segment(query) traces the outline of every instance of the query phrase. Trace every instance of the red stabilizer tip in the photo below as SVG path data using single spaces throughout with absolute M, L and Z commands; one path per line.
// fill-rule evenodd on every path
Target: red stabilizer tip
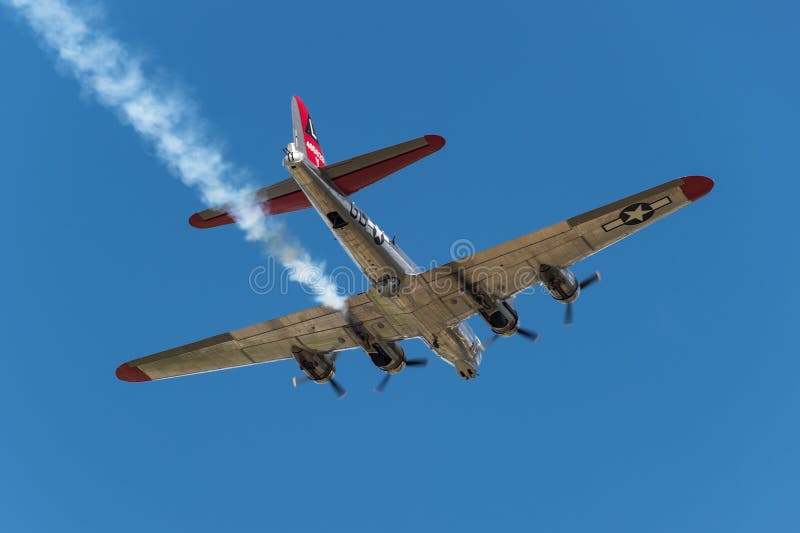
M 429 145 L 433 151 L 437 151 L 442 148 L 445 144 L 445 140 L 442 136 L 431 134 L 429 134 L 424 136 Z
M 147 374 L 137 367 L 129 366 L 128 363 L 124 363 L 117 368 L 116 373 L 117 378 L 123 381 L 130 382 L 141 382 L 150 381 L 151 379 Z
M 229 224 L 233 222 L 233 218 L 226 214 L 222 215 L 206 220 L 201 217 L 199 213 L 194 213 L 189 219 L 189 224 L 196 228 L 204 229 Z
M 683 185 L 681 185 L 681 190 L 689 201 L 695 201 L 708 193 L 714 187 L 714 181 L 708 177 L 702 176 L 688 176 L 683 178 Z

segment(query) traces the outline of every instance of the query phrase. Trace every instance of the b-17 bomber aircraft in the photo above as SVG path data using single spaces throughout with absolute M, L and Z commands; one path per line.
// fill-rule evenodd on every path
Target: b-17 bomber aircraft
M 585 287 L 599 279 L 599 274 L 579 282 L 568 267 L 700 198 L 712 190 L 713 180 L 703 176 L 686 176 L 424 272 L 348 197 L 353 193 L 439 150 L 446 141 L 438 135 L 428 135 L 327 166 L 313 122 L 301 98 L 292 98 L 293 140 L 286 148 L 283 163 L 291 178 L 254 192 L 247 200 L 260 207 L 266 216 L 313 207 L 370 282 L 370 290 L 348 297 L 346 313 L 322 305 L 124 363 L 115 371 L 119 380 L 142 382 L 293 358 L 304 375 L 300 380 L 331 384 L 337 395 L 344 396 L 344 389 L 334 378 L 337 356 L 341 351 L 361 347 L 379 369 L 387 373 L 376 389 L 383 390 L 390 376 L 409 366 L 425 364 L 427 359 L 408 359 L 399 341 L 420 337 L 439 358 L 452 365 L 461 379 L 475 379 L 485 346 L 465 321 L 477 313 L 495 334 L 493 339 L 518 334 L 533 340 L 539 335 L 522 327 L 513 303 L 516 293 L 539 283 L 559 302 L 566 304 L 566 322 L 571 322 L 571 305 Z M 190 224 L 201 229 L 235 222 L 229 207 L 223 206 L 193 214 Z

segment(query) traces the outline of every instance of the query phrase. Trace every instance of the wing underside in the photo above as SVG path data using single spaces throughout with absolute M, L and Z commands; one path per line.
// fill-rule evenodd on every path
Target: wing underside
M 390 341 L 416 336 L 416 332 L 397 329 L 387 321 L 365 293 L 349 297 L 347 317 L 338 311 L 322 306 L 317 306 L 278 318 L 181 346 L 124 363 L 117 368 L 117 377 L 124 381 L 141 382 L 276 361 L 292 358 L 292 348 L 296 346 L 320 352 L 328 352 L 351 349 L 360 345 L 351 324 L 359 324 L 373 331 L 381 331 L 383 339 Z
M 540 265 L 567 267 L 669 215 L 704 195 L 713 188 L 713 181 L 704 176 L 689 176 L 665 183 L 659 186 L 547 227 L 420 274 L 422 281 L 430 286 L 454 320 L 463 320 L 476 312 L 476 301 L 464 292 L 465 284 L 473 284 L 482 292 L 492 298 L 505 299 L 537 283 Z
M 341 314 L 328 308 L 318 306 L 297 313 L 212 337 L 131 361 L 120 366 L 117 371 L 117 376 L 124 381 L 147 381 L 281 360 L 291 358 L 292 346 L 300 346 L 325 352 L 355 347 Z

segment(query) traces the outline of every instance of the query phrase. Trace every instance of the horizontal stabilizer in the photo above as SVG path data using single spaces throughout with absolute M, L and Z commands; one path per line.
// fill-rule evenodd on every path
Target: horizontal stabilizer
M 427 135 L 422 137 L 326 166 L 320 169 L 325 176 L 333 181 L 344 194 L 348 196 L 405 167 L 437 151 L 445 145 L 445 139 L 437 135 Z M 260 205 L 264 215 L 274 215 L 308 208 L 312 205 L 293 179 L 290 178 L 251 193 L 251 205 Z M 190 225 L 199 228 L 207 228 L 230 224 L 234 221 L 226 206 L 194 213 L 189 220 Z

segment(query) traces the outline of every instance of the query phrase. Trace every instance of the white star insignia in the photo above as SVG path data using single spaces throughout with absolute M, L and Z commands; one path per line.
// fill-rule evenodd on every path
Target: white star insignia
M 641 222 L 645 221 L 645 216 L 650 213 L 653 209 L 644 209 L 642 205 L 637 205 L 635 209 L 631 211 L 625 211 L 622 213 L 628 217 L 626 222 L 633 220 L 637 220 Z

